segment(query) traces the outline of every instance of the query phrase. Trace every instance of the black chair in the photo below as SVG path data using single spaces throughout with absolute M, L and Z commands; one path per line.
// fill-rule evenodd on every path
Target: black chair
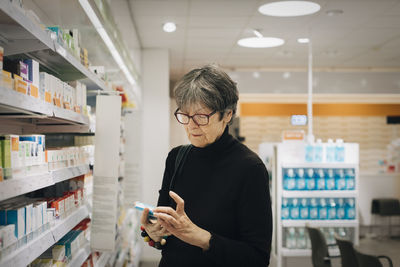
M 362 253 L 355 249 L 352 242 L 341 237 L 335 234 L 335 239 L 340 251 L 342 264 L 342 267 L 383 267 L 383 266 L 379 259 L 386 259 L 389 263 L 389 267 L 393 267 L 392 261 L 389 257 L 385 256 L 377 256 L 369 255 Z
M 325 238 L 321 231 L 317 228 L 306 226 L 311 242 L 312 252 L 312 261 L 313 267 L 331 267 L 331 259 L 341 257 L 339 256 L 330 256 L 329 254 L 328 247 L 333 246 L 337 246 L 335 245 L 330 245 L 332 244 L 327 245 Z
M 392 226 L 391 222 L 391 218 L 394 216 L 400 216 L 400 203 L 399 199 L 393 198 L 381 198 L 377 199 L 373 199 L 371 205 L 371 213 L 374 215 L 378 215 L 382 217 L 388 217 L 389 221 L 388 230 L 388 234 L 390 238 L 391 236 L 391 226 Z

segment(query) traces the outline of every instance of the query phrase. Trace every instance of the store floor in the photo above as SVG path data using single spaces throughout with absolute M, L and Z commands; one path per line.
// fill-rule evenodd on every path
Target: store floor
M 376 255 L 385 255 L 390 257 L 393 262 L 393 266 L 400 266 L 400 239 L 387 239 L 389 238 L 381 239 L 377 238 L 373 239 L 369 238 L 360 239 L 360 244 L 358 248 L 362 252 L 369 254 Z M 287 267 L 311 267 L 311 259 L 305 259 L 299 260 L 297 257 L 295 261 L 287 260 Z M 141 262 L 139 267 L 158 267 L 158 262 Z M 341 267 L 340 259 L 335 259 L 333 262 L 333 267 Z M 388 266 L 387 261 L 383 262 L 384 266 Z

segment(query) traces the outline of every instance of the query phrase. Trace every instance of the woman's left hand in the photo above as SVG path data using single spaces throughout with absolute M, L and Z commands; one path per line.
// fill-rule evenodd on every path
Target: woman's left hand
M 169 192 L 170 196 L 177 203 L 176 210 L 170 207 L 158 207 L 153 210 L 155 216 L 159 220 L 161 225 L 170 233 L 181 240 L 192 245 L 197 246 L 206 251 L 209 247 L 209 243 L 211 236 L 209 232 L 201 228 L 196 225 L 190 220 L 185 212 L 184 207 L 184 200 L 178 195 L 172 191 Z

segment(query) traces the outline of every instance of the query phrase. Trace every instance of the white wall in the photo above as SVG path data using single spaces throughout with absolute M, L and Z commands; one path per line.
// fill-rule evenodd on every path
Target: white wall
M 363 225 L 379 224 L 382 225 L 386 224 L 382 220 L 379 216 L 372 217 L 371 211 L 371 207 L 372 199 L 377 198 L 395 198 L 400 199 L 400 174 L 379 174 L 369 175 L 361 173 L 359 183 L 359 206 L 360 224 Z M 399 222 L 397 215 L 397 226 Z M 395 222 L 393 219 L 393 223 Z
M 170 115 L 169 84 L 169 57 L 167 49 L 142 49 L 142 95 L 143 105 L 142 136 L 143 140 L 142 147 L 143 162 L 142 177 L 142 201 L 152 205 L 156 205 L 158 197 L 158 191 L 161 185 L 165 164 L 166 157 L 169 151 Z M 144 261 L 156 260 L 160 258 L 160 252 L 145 245 L 142 257 Z

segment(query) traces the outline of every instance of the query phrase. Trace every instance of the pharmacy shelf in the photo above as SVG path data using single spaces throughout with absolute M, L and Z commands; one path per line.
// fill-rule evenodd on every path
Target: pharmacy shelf
M 88 117 L 80 113 L 75 112 L 71 110 L 67 110 L 33 97 L 23 94 L 11 89 L 0 86 L 0 118 L 5 119 L 30 119 L 25 123 L 32 128 L 32 124 L 35 124 L 34 128 L 50 126 L 53 124 L 59 126 L 60 124 L 71 125 L 85 125 L 88 132 L 89 119 Z M 33 123 L 32 119 L 36 119 Z
M 13 252 L 9 255 L 0 261 L 0 267 L 17 266 L 26 266 L 38 257 L 54 244 L 77 225 L 81 221 L 88 216 L 88 211 L 86 207 L 82 205 L 78 210 L 74 211 L 71 215 L 64 219 L 57 221 L 53 227 L 43 233 L 32 241 L 29 242 Z
M 87 78 L 81 81 L 91 86 L 94 84 L 96 89 L 107 90 L 107 84 L 81 64 L 79 60 L 74 57 L 70 52 L 51 38 L 51 33 L 45 30 L 28 16 L 25 10 L 19 7 L 11 1 L 0 1 L 0 15 L 4 27 L 10 27 L 10 30 L 4 32 L 5 36 L 2 37 L 8 40 L 13 40 L 13 42 L 7 42 L 3 44 L 5 56 L 12 55 L 26 54 L 30 57 L 34 58 L 40 62 L 42 66 L 53 72 L 62 80 L 66 81 Z
M 23 178 L 17 179 L 19 178 L 7 180 L 0 182 L 0 201 L 31 192 L 54 184 L 53 177 L 48 173 L 32 176 L 28 176 Z
M 53 185 L 56 183 L 66 180 L 88 173 L 90 169 L 88 165 L 78 165 L 80 166 L 71 167 L 49 172 L 44 173 L 39 175 L 29 176 L 22 178 L 11 179 L 0 182 L 0 201 L 2 201 L 10 198 L 28 193 L 43 188 Z
M 68 266 L 72 267 L 81 266 L 89 256 L 91 253 L 90 244 L 91 243 L 87 242 L 84 247 L 79 250 L 68 264 Z
M 282 196 L 288 198 L 340 198 L 357 197 L 357 191 L 355 190 L 311 190 L 295 191 L 283 190 L 282 192 Z
M 53 178 L 54 183 L 62 182 L 62 181 L 70 179 L 74 177 L 75 177 L 86 174 L 90 171 L 89 165 L 83 164 L 85 165 L 74 166 L 76 167 L 71 167 L 53 171 L 51 171 L 51 174 Z
M 96 266 L 94 267 L 105 267 L 110 259 L 111 257 L 111 253 L 109 252 L 102 252 L 100 256 L 94 265 Z
M 282 226 L 285 227 L 303 227 L 307 226 L 318 227 L 356 227 L 360 226 L 358 220 L 282 220 Z
M 282 254 L 282 256 L 289 257 L 306 257 L 311 256 L 311 249 L 292 249 L 282 248 L 281 252 Z M 336 255 L 340 255 L 340 253 L 339 249 L 329 249 L 329 255 L 333 256 Z
M 281 168 L 330 168 L 334 169 L 343 168 L 353 168 L 358 167 L 358 164 L 348 163 L 333 162 L 331 163 L 317 163 L 313 162 L 315 163 L 281 163 Z
M 62 220 L 57 221 L 55 225 L 52 229 L 52 231 L 54 238 L 56 242 L 60 239 L 76 226 L 79 222 L 86 218 L 89 214 L 88 208 L 84 205 L 79 208 L 66 218 Z

